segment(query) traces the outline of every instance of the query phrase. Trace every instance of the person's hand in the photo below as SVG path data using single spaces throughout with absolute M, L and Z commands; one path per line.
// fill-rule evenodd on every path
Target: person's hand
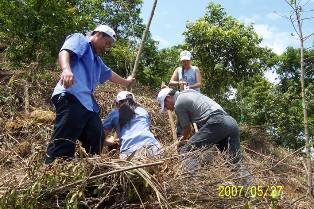
M 161 89 L 168 88 L 170 88 L 165 84 L 161 84 Z
M 111 136 L 107 138 L 106 137 L 104 145 L 107 146 L 113 146 L 117 145 L 118 147 L 119 143 L 119 139 L 118 139 L 113 136 Z
M 177 83 L 179 83 L 180 89 L 185 89 L 186 85 L 187 87 L 187 82 L 183 80 L 181 80 Z
M 67 68 L 63 69 L 63 70 L 61 74 L 60 80 L 61 84 L 62 85 L 66 88 L 71 87 L 69 86 L 73 85 L 74 81 L 74 76 L 70 68 Z
M 129 78 L 126 79 L 127 83 L 127 86 L 132 86 L 135 82 L 135 78 L 131 75 L 127 77 Z
M 187 82 L 183 80 L 180 80 L 179 83 L 179 85 L 187 85 Z

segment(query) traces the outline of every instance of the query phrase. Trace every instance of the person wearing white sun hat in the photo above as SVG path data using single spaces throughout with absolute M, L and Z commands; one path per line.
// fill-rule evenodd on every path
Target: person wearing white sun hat
M 196 66 L 191 65 L 192 56 L 191 52 L 187 50 L 183 50 L 180 54 L 180 59 L 182 66 L 176 68 L 170 80 L 169 85 L 171 87 L 179 86 L 181 90 L 186 89 L 193 89 L 199 91 L 200 91 L 201 85 L 201 74 L 199 68 Z
M 113 109 L 106 117 L 103 121 L 103 127 L 105 134 L 106 138 L 112 130 L 116 131 L 118 135 L 120 148 L 120 158 L 125 159 L 132 155 L 139 157 L 151 157 L 156 156 L 159 152 L 161 146 L 150 130 L 150 117 L 147 111 L 138 104 L 136 102 L 135 97 L 132 92 L 126 91 L 122 91 L 117 94 L 115 101 L 117 108 Z
M 108 80 L 121 85 L 128 86 L 132 84 L 135 79 L 131 76 L 126 79 L 122 78 L 108 67 L 103 61 L 100 54 L 109 50 L 116 40 L 116 35 L 114 30 L 106 25 L 100 25 L 92 31 L 91 36 L 86 36 L 81 33 L 75 33 L 68 36 L 59 52 L 59 62 L 62 72 L 59 80 L 53 92 L 51 100 L 56 110 L 56 117 L 52 139 L 48 146 L 44 162 L 48 164 L 52 162 L 59 157 L 66 159 L 74 157 L 76 140 L 82 141 L 82 145 L 88 154 L 100 154 L 103 147 L 103 131 L 100 117 L 99 116 L 100 108 L 94 97 L 94 93 L 97 85 L 103 83 Z

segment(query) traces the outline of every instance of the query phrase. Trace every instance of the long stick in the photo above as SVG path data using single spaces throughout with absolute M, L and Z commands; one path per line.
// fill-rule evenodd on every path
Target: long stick
M 111 175 L 118 173 L 120 173 L 126 171 L 140 168 L 153 166 L 162 164 L 165 162 L 161 161 L 159 162 L 144 164 L 142 164 L 134 166 L 130 166 L 125 168 L 116 170 L 101 174 L 84 179 L 62 186 L 58 188 L 51 192 L 53 193 L 57 193 L 61 191 L 77 185 L 87 181 L 91 182 L 98 179 Z
M 302 25 L 303 21 L 302 14 L 304 10 L 303 6 L 300 7 L 301 1 L 291 1 L 285 0 L 287 4 L 291 7 L 293 11 L 292 15 L 290 16 L 290 20 L 293 27 L 295 31 L 298 35 L 300 43 L 300 71 L 301 93 L 302 101 L 303 117 L 304 135 L 304 139 L 306 146 L 306 159 L 305 159 L 307 166 L 308 171 L 307 174 L 307 196 L 309 196 L 312 202 L 314 197 L 312 170 L 311 149 L 312 148 L 311 141 L 309 134 L 309 127 L 307 105 L 306 92 L 306 88 L 304 79 L 305 75 L 304 68 L 304 41 L 308 38 L 313 35 L 305 36 Z M 295 18 L 295 20 L 292 16 L 293 15 Z
M 176 143 L 178 141 L 176 132 L 176 128 L 175 128 L 173 116 L 171 111 L 169 110 L 167 110 L 167 112 L 171 128 L 173 139 Z
M 141 54 L 143 49 L 144 43 L 146 39 L 149 29 L 154 13 L 157 3 L 157 0 L 155 0 L 154 3 L 150 16 L 150 17 L 144 32 L 142 38 L 141 44 L 138 51 L 135 63 L 133 68 L 131 76 L 135 77 L 136 73 L 139 63 Z
M 170 110 L 167 110 L 168 118 L 169 118 L 169 122 L 171 127 L 172 137 L 174 141 L 174 142 L 178 142 L 176 131 L 175 124 L 174 126 L 174 121 L 172 113 Z M 164 84 L 166 83 L 162 81 L 161 88 L 163 88 L 168 87 Z

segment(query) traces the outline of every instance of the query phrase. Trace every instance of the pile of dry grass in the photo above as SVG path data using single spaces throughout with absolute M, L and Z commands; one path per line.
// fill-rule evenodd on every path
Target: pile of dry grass
M 150 112 L 152 120 L 152 130 L 165 148 L 162 154 L 156 159 L 133 159 L 129 161 L 119 160 L 116 155 L 104 151 L 101 156 L 87 156 L 79 146 L 74 160 L 66 162 L 58 161 L 49 166 L 43 166 L 42 159 L 51 135 L 53 124 L 51 113 L 53 110 L 49 103 L 50 94 L 58 75 L 44 71 L 41 76 L 28 73 L 12 79 L 0 88 L 7 89 L 0 96 L 0 208 L 173 208 L 255 208 L 311 208 L 312 204 L 307 199 L 303 197 L 306 191 L 305 173 L 299 152 L 290 152 L 282 148 L 277 148 L 267 142 L 267 135 L 260 137 L 258 143 L 254 143 L 254 139 L 262 133 L 247 127 L 243 132 L 249 140 L 243 145 L 245 163 L 252 174 L 252 187 L 244 187 L 241 196 L 239 190 L 244 181 L 238 170 L 234 171 L 227 161 L 226 155 L 213 148 L 196 152 L 188 155 L 198 155 L 200 159 L 204 159 L 198 168 L 192 172 L 186 170 L 183 165 L 185 156 L 178 156 L 172 141 L 170 129 L 166 115 L 161 115 L 155 98 L 159 89 L 153 90 L 146 87 L 137 86 L 133 90 L 138 102 Z M 97 89 L 97 98 L 102 108 L 102 117 L 113 107 L 113 100 L 118 91 L 124 88 L 111 84 L 106 84 Z M 30 114 L 24 114 L 23 92 L 24 88 L 20 79 L 30 81 Z M 282 194 L 271 193 L 272 186 L 283 186 Z M 232 196 L 228 194 L 228 189 L 236 188 L 238 192 Z M 267 144 L 261 151 L 260 145 Z

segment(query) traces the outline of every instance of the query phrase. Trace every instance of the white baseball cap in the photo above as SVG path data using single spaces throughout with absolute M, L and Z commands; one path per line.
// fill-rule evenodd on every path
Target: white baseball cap
M 94 30 L 94 32 L 102 32 L 108 35 L 115 41 L 116 41 L 116 35 L 114 30 L 108 26 L 106 25 L 101 25 L 97 26 Z
M 164 108 L 164 103 L 165 99 L 169 93 L 171 90 L 172 92 L 172 88 L 163 88 L 158 94 L 157 100 L 159 103 L 161 107 L 161 111 L 159 112 L 165 112 L 166 110 L 165 106 Z
M 180 59 L 181 61 L 186 60 L 191 60 L 192 56 L 190 52 L 186 50 L 185 50 L 181 52 L 180 55 Z
M 116 97 L 116 102 L 120 102 L 119 101 L 127 99 L 127 95 L 132 95 L 133 100 L 135 101 L 135 97 L 134 97 L 133 93 L 132 93 L 128 91 L 122 91 L 118 93 Z

